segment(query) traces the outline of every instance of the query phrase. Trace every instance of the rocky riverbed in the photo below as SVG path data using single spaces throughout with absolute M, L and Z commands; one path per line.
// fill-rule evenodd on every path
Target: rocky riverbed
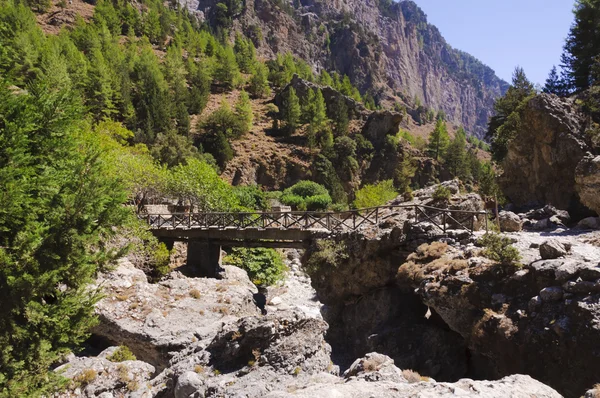
M 452 230 L 442 237 L 432 224 L 413 225 L 410 211 L 391 209 L 372 230 L 315 243 L 305 254 L 291 249 L 282 253 L 289 269 L 284 282 L 259 292 L 242 269 L 225 265 L 219 279 L 195 278 L 181 266 L 158 283 L 152 283 L 125 258 L 111 271 L 98 276 L 97 286 L 105 296 L 95 307 L 100 321 L 88 348 L 77 356 L 71 355 L 55 370 L 73 380 L 65 397 L 246 397 L 432 397 L 443 396 L 504 397 L 580 397 L 599 381 L 600 355 L 600 250 L 598 240 L 600 233 L 585 226 L 561 221 L 547 209 L 537 213 L 512 213 L 509 218 L 518 219 L 519 231 L 505 234 L 521 254 L 521 265 L 501 265 L 483 256 L 476 239 L 483 234 Z M 447 206 L 478 211 L 483 206 L 476 194 L 462 194 L 449 185 L 454 194 Z M 416 191 L 414 203 L 431 204 L 430 191 Z M 532 229 L 534 216 L 548 218 L 548 229 Z M 121 356 L 125 345 L 133 355 Z M 585 397 L 596 397 L 592 389 Z M 186 258 L 180 252 L 174 259 Z

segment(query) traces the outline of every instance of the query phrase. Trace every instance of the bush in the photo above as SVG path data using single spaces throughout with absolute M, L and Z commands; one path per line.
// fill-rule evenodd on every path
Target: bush
M 434 192 L 432 198 L 437 201 L 447 201 L 449 200 L 451 196 L 451 192 L 450 191 L 447 187 L 440 185 L 439 185 Z
M 224 258 L 224 262 L 241 268 L 245 270 L 254 284 L 258 286 L 267 286 L 272 285 L 283 279 L 286 269 L 287 269 L 279 253 L 273 249 L 259 248 L 233 248 L 231 254 Z
M 482 255 L 502 265 L 511 266 L 509 265 L 520 266 L 521 257 L 517 249 L 512 246 L 512 242 L 510 238 L 499 235 L 501 234 L 492 233 L 488 233 L 478 240 L 478 244 L 484 247 Z
M 304 210 L 308 209 L 313 210 L 325 210 L 332 202 L 331 197 L 325 187 L 312 181 L 302 181 L 284 191 L 280 199 L 283 204 L 294 207 L 299 210 Z
M 323 195 L 319 195 L 308 197 L 305 201 L 306 209 L 310 211 L 323 211 L 327 209 L 332 202 L 332 200 L 329 194 L 325 194 Z
M 107 357 L 108 360 L 112 362 L 122 362 L 132 360 L 132 361 L 137 359 L 127 346 L 119 346 L 117 350 L 111 355 Z
M 356 192 L 356 198 L 352 205 L 357 209 L 364 208 L 375 207 L 380 206 L 397 197 L 398 193 L 395 191 L 392 180 L 385 180 L 387 181 L 382 181 L 374 185 L 366 185 Z
M 342 242 L 337 242 L 330 240 L 320 240 L 316 242 L 316 248 L 310 256 L 306 265 L 306 270 L 308 274 L 312 276 L 321 270 L 330 270 L 335 269 L 339 266 L 340 262 L 348 259 L 348 254 L 346 245 Z
M 256 185 L 250 185 L 248 186 L 236 186 L 233 191 L 241 207 L 250 210 L 267 210 L 267 200 L 265 192 Z

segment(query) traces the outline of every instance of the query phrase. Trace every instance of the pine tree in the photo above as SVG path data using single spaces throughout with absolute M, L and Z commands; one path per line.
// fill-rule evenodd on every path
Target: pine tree
M 268 77 L 269 73 L 268 68 L 262 63 L 258 62 L 255 67 L 254 73 L 251 78 L 249 84 L 249 91 L 254 97 L 259 98 L 263 98 L 267 97 L 271 95 L 271 89 L 269 85 Z
M 520 127 L 520 110 L 523 104 L 536 94 L 533 84 L 528 80 L 522 68 L 517 67 L 513 75 L 512 84 L 503 97 L 497 99 L 494 105 L 495 115 L 491 117 L 488 126 L 487 138 L 492 141 L 491 149 L 493 160 L 500 161 L 506 156 L 508 144 L 514 137 Z
M 567 38 L 561 60 L 566 73 L 568 88 L 577 91 L 585 90 L 591 86 L 593 82 L 593 77 L 592 70 L 596 59 L 600 54 L 600 0 L 577 0 L 574 9 L 575 20 L 571 28 Z
M 439 160 L 445 156 L 449 143 L 449 135 L 447 130 L 446 123 L 442 120 L 438 120 L 436 123 L 436 127 L 429 137 L 428 150 L 430 154 L 434 159 Z
M 64 384 L 57 373 L 49 370 L 52 365 L 88 337 L 90 327 L 94 325 L 94 304 L 100 298 L 89 286 L 98 270 L 115 257 L 105 250 L 105 238 L 111 235 L 112 228 L 121 226 L 127 211 L 122 205 L 127 197 L 118 180 L 108 172 L 109 160 L 104 158 L 82 119 L 82 109 L 73 92 L 59 91 L 42 80 L 28 86 L 28 95 L 14 94 L 4 83 L 0 85 L 0 184 L 3 188 L 0 223 L 0 285 L 2 296 L 0 303 L 0 395 L 7 397 L 25 397 L 52 396 L 56 387 Z
M 559 77 L 556 66 L 553 66 L 545 83 L 543 90 L 543 92 L 553 94 L 560 96 L 564 96 L 568 95 L 567 89 L 566 89 L 564 80 Z
M 249 73 L 253 73 L 256 63 L 257 63 L 254 44 L 249 40 L 244 38 L 239 34 L 237 34 L 235 40 L 234 49 L 236 57 L 237 63 L 241 72 L 249 74 Z
M 333 122 L 334 126 L 336 135 L 340 136 L 348 134 L 349 123 L 348 112 L 348 108 L 345 99 L 339 96 L 332 105 Z
M 398 163 L 398 164 L 394 172 L 393 184 L 396 190 L 400 193 L 411 192 L 411 184 L 417 170 L 416 162 L 415 161 L 411 154 L 406 151 L 403 154 L 402 161 Z
M 447 150 L 445 158 L 445 166 L 453 177 L 457 177 L 464 180 L 468 177 L 469 173 L 466 155 L 466 131 L 461 127 L 457 132 L 454 138 L 450 143 Z
M 188 99 L 188 110 L 190 114 L 198 114 L 202 112 L 207 105 L 210 94 L 212 78 L 208 71 L 205 61 L 197 62 L 188 57 L 187 64 L 189 89 L 190 93 Z
M 284 100 L 282 108 L 282 118 L 286 124 L 286 133 L 289 135 L 295 133 L 299 125 L 301 114 L 301 108 L 300 104 L 299 99 L 294 88 L 290 86 Z
M 241 76 L 233 49 L 229 46 L 226 45 L 217 52 L 217 65 L 214 73 L 214 77 L 217 82 L 229 90 L 239 86 L 241 80 Z
M 132 103 L 136 110 L 136 141 L 149 144 L 154 142 L 157 133 L 164 133 L 172 130 L 171 105 L 168 85 L 163 76 L 158 60 L 150 46 L 146 45 L 142 50 L 140 55 L 137 59 L 133 71 L 132 78 L 135 88 Z
M 332 87 L 334 86 L 334 82 L 330 74 L 324 69 L 323 69 L 320 74 L 319 79 L 319 84 L 323 86 L 328 86 Z
M 235 107 L 236 116 L 239 118 L 240 122 L 241 129 L 241 133 L 244 134 L 248 133 L 252 129 L 253 121 L 253 112 L 249 96 L 245 91 L 242 91 L 238 100 Z
M 90 68 L 88 72 L 88 81 L 86 89 L 86 95 L 90 112 L 94 117 L 96 121 L 100 120 L 106 117 L 110 118 L 115 111 L 115 107 L 113 101 L 113 93 L 110 80 L 110 76 L 111 72 L 107 65 L 103 56 L 99 49 L 94 49 L 90 57 Z
M 182 50 L 176 46 L 171 46 L 167 51 L 163 68 L 166 80 L 170 86 L 171 103 L 176 124 L 177 130 L 180 134 L 185 135 L 189 134 L 190 124 L 190 120 L 188 110 L 189 96 L 189 92 L 187 84 L 187 71 L 182 59 Z

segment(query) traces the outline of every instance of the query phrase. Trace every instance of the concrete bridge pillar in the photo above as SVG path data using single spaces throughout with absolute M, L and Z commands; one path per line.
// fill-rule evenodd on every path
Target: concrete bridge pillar
M 187 265 L 197 271 L 199 276 L 203 277 L 216 278 L 221 266 L 221 246 L 214 244 L 207 240 L 195 240 L 191 239 L 188 241 L 187 256 Z

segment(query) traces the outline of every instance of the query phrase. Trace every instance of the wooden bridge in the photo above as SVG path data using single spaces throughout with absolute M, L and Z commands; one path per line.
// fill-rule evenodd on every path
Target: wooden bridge
M 477 217 L 488 214 L 484 211 L 472 211 L 443 209 L 422 205 L 406 205 L 386 206 L 339 212 L 215 212 L 193 213 L 139 214 L 149 225 L 155 236 L 168 243 L 179 240 L 188 240 L 188 264 L 196 264 L 205 276 L 213 276 L 215 268 L 212 264 L 220 264 L 221 246 L 234 247 L 304 248 L 314 239 L 330 237 L 345 233 L 365 231 L 371 228 L 379 228 L 380 224 L 388 219 L 395 212 L 404 211 L 408 220 L 414 225 L 429 223 L 443 233 L 450 229 L 466 230 L 472 234 L 475 230 Z M 487 230 L 487 215 L 484 223 Z

